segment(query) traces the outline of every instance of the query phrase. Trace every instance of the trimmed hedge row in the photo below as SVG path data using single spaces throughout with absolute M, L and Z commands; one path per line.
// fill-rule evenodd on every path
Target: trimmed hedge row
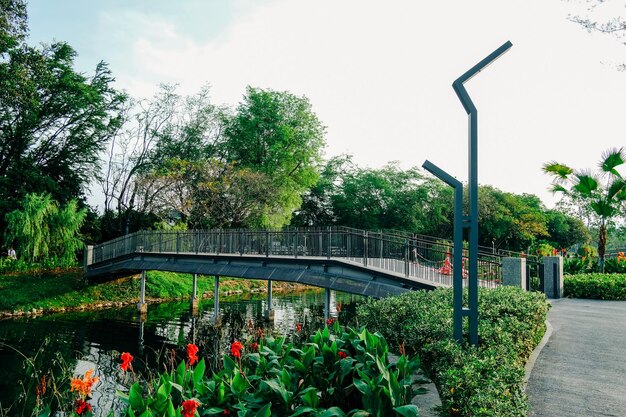
M 375 301 L 371 300 L 359 306 L 357 310 L 359 323 L 374 331 L 380 332 L 392 346 L 403 346 L 407 351 L 419 354 L 425 371 L 437 386 L 442 402 L 441 416 L 527 416 L 527 401 L 522 389 L 525 363 L 545 332 L 545 322 L 549 306 L 543 294 L 523 291 L 509 287 L 501 287 L 497 289 L 479 289 L 479 347 L 475 348 L 468 345 L 459 345 L 452 340 L 452 289 L 440 289 L 428 292 L 418 291 Z
M 626 300 L 626 274 L 611 274 L 590 273 L 586 274 L 564 275 L 564 295 L 568 297 L 607 300 Z

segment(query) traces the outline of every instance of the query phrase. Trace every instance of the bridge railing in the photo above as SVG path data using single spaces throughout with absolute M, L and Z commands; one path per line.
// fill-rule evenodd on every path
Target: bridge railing
M 163 231 L 140 231 L 94 246 L 91 263 L 98 263 L 139 252 L 196 254 L 283 257 L 295 258 L 304 257 L 342 258 L 364 266 L 451 285 L 453 250 L 451 242 L 435 238 L 424 239 L 418 236 L 399 232 L 374 232 L 344 227 L 328 227 L 279 230 L 219 229 L 213 230 Z M 481 286 L 498 286 L 501 279 L 501 255 L 482 252 L 479 256 L 479 278 Z M 465 277 L 469 262 L 464 253 L 462 266 Z

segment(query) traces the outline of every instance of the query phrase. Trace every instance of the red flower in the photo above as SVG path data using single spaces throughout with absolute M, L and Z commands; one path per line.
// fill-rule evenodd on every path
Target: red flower
M 188 358 L 188 365 L 190 366 L 197 362 L 198 362 L 198 357 L 195 355 L 197 354 L 199 349 L 198 348 L 195 344 L 188 344 L 186 349 Z
M 124 371 L 126 372 L 130 366 L 132 371 L 132 367 L 131 363 L 134 358 L 129 352 L 122 352 L 121 357 L 122 363 L 120 364 L 120 368 Z
M 296 326 L 296 332 L 299 333 L 302 331 L 302 325 L 301 323 L 297 323 Z
M 236 342 L 233 342 L 230 349 L 231 349 L 231 354 L 232 356 L 237 358 L 241 358 L 241 350 L 242 350 L 244 346 L 238 341 L 234 341 Z
M 250 345 L 250 350 L 254 352 L 257 352 L 259 347 L 258 343 L 255 342 Z
M 92 412 L 92 408 L 90 404 L 84 400 L 82 399 L 77 399 L 75 402 L 75 411 L 78 415 L 82 415 L 87 412 L 87 411 Z
M 223 415 L 228 415 L 230 414 L 229 410 L 225 409 L 224 408 Z
M 182 416 L 185 417 L 194 417 L 196 410 L 199 405 L 198 401 L 192 400 L 187 400 L 182 403 Z
M 341 351 L 339 351 L 338 354 L 339 358 L 343 359 L 347 357 L 347 354 L 345 352 Z
M 330 326 L 334 324 L 335 319 L 331 317 L 332 318 L 327 319 L 326 321 L 326 325 Z

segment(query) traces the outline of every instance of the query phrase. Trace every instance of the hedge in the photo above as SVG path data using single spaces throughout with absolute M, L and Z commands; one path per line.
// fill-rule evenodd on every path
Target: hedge
M 611 274 L 590 273 L 586 274 L 564 275 L 564 295 L 568 297 L 608 300 L 626 300 L 626 274 Z
M 510 287 L 501 287 L 496 289 L 479 289 L 479 347 L 475 348 L 467 344 L 459 345 L 452 340 L 452 289 L 440 289 L 428 292 L 418 291 L 375 301 L 371 300 L 358 307 L 357 311 L 359 323 L 372 331 L 379 331 L 390 344 L 419 355 L 425 372 L 437 386 L 442 402 L 441 416 L 527 416 L 527 399 L 522 389 L 525 363 L 545 332 L 545 322 L 549 306 L 543 294 L 534 292 L 526 292 Z

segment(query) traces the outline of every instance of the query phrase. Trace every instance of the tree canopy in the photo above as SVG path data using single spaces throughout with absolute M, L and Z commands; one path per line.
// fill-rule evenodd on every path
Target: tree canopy
M 0 11 L 0 212 L 8 212 L 16 208 L 20 200 L 28 193 L 50 193 L 54 199 L 64 202 L 84 196 L 86 186 L 99 174 L 100 154 L 108 141 L 116 132 L 121 123 L 120 111 L 126 97 L 112 87 L 113 78 L 106 64 L 101 62 L 90 76 L 78 73 L 74 68 L 75 51 L 65 42 L 57 42 L 39 47 L 32 47 L 26 44 L 26 26 L 27 18 L 24 3 L 18 0 L 2 0 Z

